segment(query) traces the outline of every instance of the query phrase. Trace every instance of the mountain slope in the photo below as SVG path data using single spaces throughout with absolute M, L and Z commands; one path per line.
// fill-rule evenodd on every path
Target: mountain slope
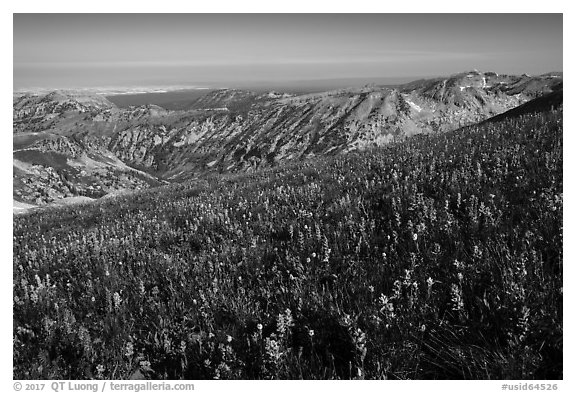
M 418 136 L 377 148 L 283 165 L 249 173 L 217 175 L 80 206 L 46 210 L 14 218 L 13 336 L 14 379 L 126 379 L 138 374 L 153 379 L 563 379 L 562 166 L 562 110 L 554 110 L 437 134 Z
M 544 95 L 503 113 L 486 120 L 485 122 L 491 122 L 498 121 L 531 113 L 545 112 L 562 107 L 563 103 L 563 90 L 561 87 L 550 93 Z
M 516 107 L 560 87 L 562 78 L 554 74 L 535 77 L 502 75 L 473 71 L 448 77 L 414 82 L 395 88 L 371 86 L 295 96 L 272 92 L 264 94 L 238 90 L 215 90 L 200 98 L 186 111 L 171 111 L 152 105 L 119 109 L 102 97 L 91 97 L 57 92 L 42 96 L 20 96 L 14 98 L 14 158 L 24 163 L 53 169 L 60 178 L 65 174 L 61 166 L 50 164 L 54 157 L 74 161 L 77 167 L 87 173 L 89 159 L 108 169 L 102 173 L 90 172 L 96 178 L 88 182 L 98 193 L 68 191 L 72 195 L 98 196 L 126 189 L 148 187 L 154 182 L 119 179 L 127 174 L 132 177 L 136 172 L 128 172 L 130 167 L 147 173 L 155 181 L 181 181 L 213 173 L 248 171 L 282 164 L 290 161 L 337 154 L 379 146 L 414 135 L 443 132 L 478 122 Z M 37 198 L 39 193 L 52 183 L 40 182 L 36 191 L 21 186 L 22 173 L 15 171 L 15 199 L 24 202 L 48 203 L 65 195 L 60 191 Z M 103 178 L 111 174 L 112 181 L 105 187 Z M 82 184 L 77 175 L 72 181 Z
M 188 123 L 186 128 L 173 127 L 169 134 L 152 128 L 146 130 L 147 135 L 143 135 L 141 129 L 126 129 L 116 135 L 122 146 L 114 145 L 112 150 L 119 153 L 139 149 L 145 139 L 146 158 L 124 157 L 131 164 L 147 167 L 173 180 L 186 178 L 213 171 L 243 171 L 276 164 L 287 160 L 308 158 L 320 155 L 339 153 L 383 144 L 419 133 L 430 133 L 449 130 L 477 122 L 515 107 L 535 97 L 535 86 L 539 86 L 539 94 L 544 94 L 552 90 L 559 80 L 551 77 L 520 77 L 498 76 L 492 73 L 474 74 L 465 73 L 448 78 L 409 84 L 397 89 L 374 87 L 351 89 L 275 99 L 263 99 L 247 93 L 239 97 L 240 107 L 220 107 L 240 94 L 236 91 L 217 91 L 202 100 L 199 106 L 215 109 L 197 116 Z M 156 140 L 153 150 L 149 149 L 152 139 Z M 247 97 L 251 105 L 245 105 Z M 157 143 L 160 135 L 163 142 Z

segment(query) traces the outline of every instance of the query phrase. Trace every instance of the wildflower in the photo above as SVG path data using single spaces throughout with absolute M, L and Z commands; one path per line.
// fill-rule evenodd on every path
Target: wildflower
M 110 276 L 110 274 L 108 270 L 105 271 L 105 276 L 108 276 L 106 277 Z
M 451 288 L 451 297 L 453 304 L 453 305 L 452 309 L 455 311 L 459 311 L 463 309 L 464 305 L 462 297 L 462 293 L 461 288 L 457 285 L 452 283 Z
M 310 257 L 309 259 L 308 257 L 306 260 L 307 263 L 310 263 L 311 261 Z
M 280 346 L 276 340 L 270 338 L 266 338 L 265 342 L 265 346 L 266 356 L 267 360 L 272 363 L 277 363 L 282 355 L 282 353 L 280 349 Z
M 430 276 L 426 281 L 429 288 L 432 287 L 433 283 L 434 285 L 434 281 Z
M 312 253 L 312 258 L 316 258 L 317 254 L 316 253 Z
M 92 303 L 93 302 L 95 302 L 95 298 L 93 295 L 91 298 Z
M 97 373 L 100 375 L 102 375 L 104 373 L 105 369 L 105 367 L 101 364 L 99 364 L 96 368 Z
M 383 258 L 385 259 L 387 256 L 386 252 L 383 252 L 382 255 Z
M 262 331 L 263 327 L 262 324 L 258 323 L 260 324 L 257 324 L 257 329 L 260 331 Z
M 150 362 L 146 360 L 142 360 L 141 362 L 140 360 L 140 367 L 144 369 L 150 369 L 151 365 L 151 363 Z
M 463 263 L 455 259 L 453 263 L 456 269 L 459 270 L 463 268 Z
M 294 325 L 291 311 L 288 307 L 284 313 L 280 313 L 278 316 L 277 325 L 277 329 L 281 336 L 282 335 L 284 334 Z
M 315 333 L 313 329 L 310 329 L 308 333 L 310 337 L 313 337 Z
M 411 280 L 411 276 L 412 272 L 410 269 L 405 269 L 405 281 L 407 282 Z
M 371 284 L 368 288 L 369 292 L 372 293 L 374 292 L 374 288 Z
M 385 311 L 391 314 L 393 313 L 394 309 L 394 305 L 390 302 L 388 297 L 383 294 L 380 295 L 379 301 L 381 308 L 380 312 L 385 312 Z
M 482 252 L 478 246 L 476 245 L 474 245 L 473 250 L 473 256 L 477 258 L 483 257 L 482 256 Z
M 422 333 L 426 331 L 426 325 L 424 324 L 422 324 L 420 328 L 420 330 Z
M 228 343 L 232 342 L 233 338 L 229 335 L 227 335 L 226 340 Z
M 133 344 L 130 342 L 129 341 L 126 345 L 125 354 L 126 357 L 130 357 L 133 356 L 134 352 Z
M 120 295 L 118 292 L 114 292 L 113 298 L 114 302 L 114 306 L 117 311 L 119 309 L 122 302 L 122 300 Z
M 417 241 L 418 237 L 418 236 L 415 232 L 413 235 L 413 240 L 416 241 Z

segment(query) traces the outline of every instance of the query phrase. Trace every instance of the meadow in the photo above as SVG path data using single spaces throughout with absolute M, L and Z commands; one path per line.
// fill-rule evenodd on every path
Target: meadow
M 554 110 L 428 136 L 418 136 L 380 148 L 297 163 L 246 174 L 215 175 L 184 184 L 176 184 L 78 206 L 39 211 L 13 217 L 13 377 L 21 379 L 562 379 L 562 324 L 562 222 L 563 202 L 562 110 Z

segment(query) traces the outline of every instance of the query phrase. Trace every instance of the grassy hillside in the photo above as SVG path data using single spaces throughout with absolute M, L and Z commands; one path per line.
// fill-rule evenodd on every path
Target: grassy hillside
M 14 379 L 165 378 L 314 378 L 421 379 L 562 378 L 562 111 L 551 111 L 433 136 L 420 136 L 382 148 L 242 175 L 210 178 L 205 181 L 161 188 L 85 205 L 44 211 L 14 217 Z

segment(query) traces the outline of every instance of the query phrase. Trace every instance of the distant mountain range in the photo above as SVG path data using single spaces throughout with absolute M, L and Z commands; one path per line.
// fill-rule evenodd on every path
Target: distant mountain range
M 262 93 L 244 90 L 222 89 L 211 91 L 183 110 L 170 111 L 158 106 L 150 105 L 121 109 L 101 95 L 83 92 L 57 91 L 46 94 L 15 93 L 13 100 L 13 194 L 16 206 L 21 210 L 34 206 L 83 201 L 200 177 L 214 173 L 250 171 L 291 161 L 344 153 L 402 140 L 413 135 L 443 132 L 501 116 L 508 111 L 510 116 L 562 105 L 563 73 L 551 73 L 538 76 L 513 76 L 473 70 L 448 77 L 415 81 L 392 88 L 373 85 L 300 95 L 277 92 Z

